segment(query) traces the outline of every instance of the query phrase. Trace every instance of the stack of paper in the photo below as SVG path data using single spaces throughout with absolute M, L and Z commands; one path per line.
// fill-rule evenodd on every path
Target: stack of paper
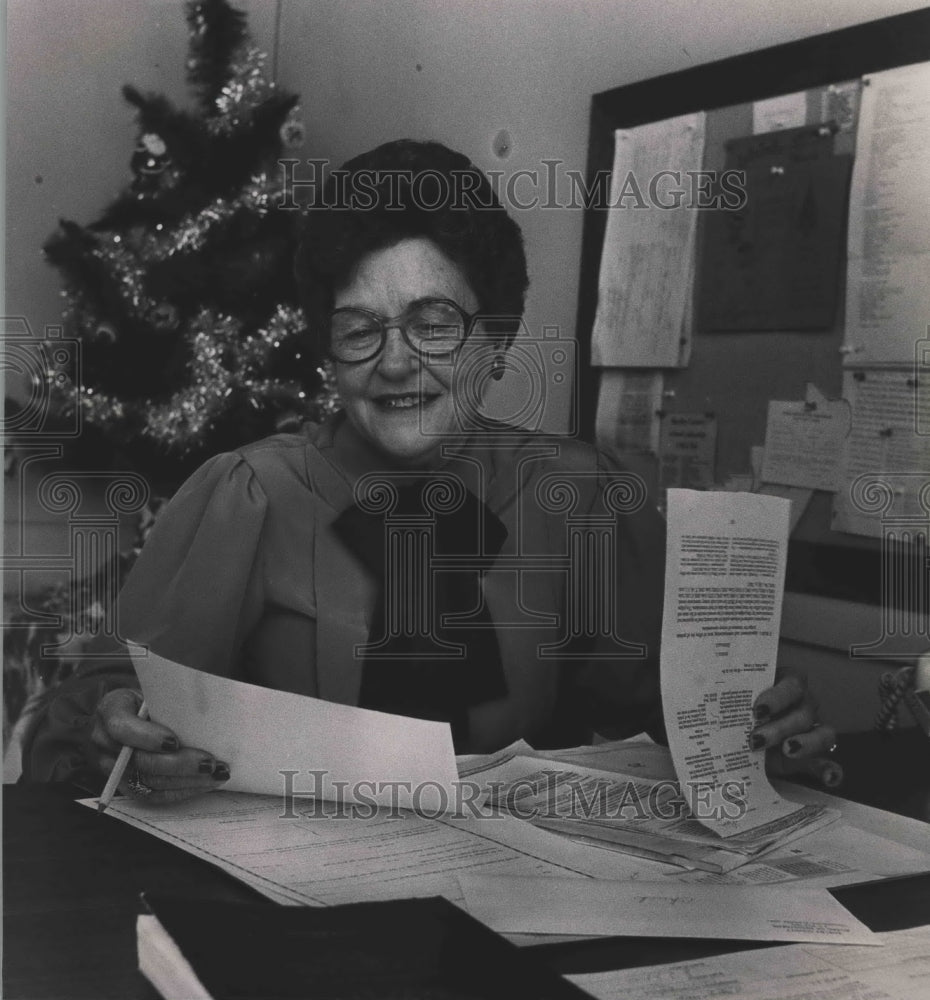
M 760 825 L 747 832 L 725 838 L 696 821 L 676 781 L 643 777 L 520 754 L 511 755 L 505 752 L 490 759 L 483 769 L 473 763 L 466 768 L 470 779 L 481 782 L 487 790 L 482 802 L 492 809 L 503 810 L 541 828 L 598 846 L 686 868 L 718 873 L 731 871 L 756 857 L 835 821 L 836 812 L 813 806 L 798 807 L 788 815 Z M 735 811 L 742 804 L 734 801 L 729 807 Z

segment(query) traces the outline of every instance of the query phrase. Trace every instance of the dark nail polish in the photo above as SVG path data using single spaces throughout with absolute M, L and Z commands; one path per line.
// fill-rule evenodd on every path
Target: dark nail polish
M 226 781 L 230 779 L 230 771 L 228 765 L 224 763 L 217 764 L 213 772 L 213 779 L 216 781 Z
M 786 741 L 785 748 L 785 752 L 790 755 L 796 755 L 801 749 L 801 745 L 799 740 L 795 739 L 790 739 Z
M 751 733 L 749 739 L 749 744 L 752 750 L 757 750 L 765 746 L 765 737 L 757 733 Z
M 769 706 L 763 703 L 754 707 L 753 711 L 754 717 L 758 720 L 763 720 L 769 718 L 771 714 L 771 710 Z
M 822 772 L 822 778 L 823 784 L 827 787 L 836 787 L 842 782 L 843 776 L 842 769 L 836 766 L 829 766 Z
M 167 752 L 175 751 L 179 749 L 179 743 L 176 737 L 166 737 L 163 741 L 161 747 L 162 751 Z
M 214 760 L 205 758 L 200 761 L 198 765 L 198 771 L 203 774 L 210 774 L 214 773 L 215 765 Z

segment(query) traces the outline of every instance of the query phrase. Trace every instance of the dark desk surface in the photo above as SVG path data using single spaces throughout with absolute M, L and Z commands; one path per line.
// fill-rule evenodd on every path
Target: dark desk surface
M 4 940 L 3 996 L 7 998 L 74 1000 L 153 1000 L 157 995 L 137 971 L 135 929 L 139 893 L 143 890 L 233 901 L 267 901 L 222 872 L 165 842 L 71 801 L 72 792 L 65 788 L 5 786 L 3 790 L 4 851 L 3 856 Z M 757 946 L 753 943 L 618 938 L 535 947 L 534 953 L 561 971 L 586 971 L 658 963 Z M 834 891 L 844 904 L 874 930 L 888 930 L 930 922 L 930 878 L 930 874 Z

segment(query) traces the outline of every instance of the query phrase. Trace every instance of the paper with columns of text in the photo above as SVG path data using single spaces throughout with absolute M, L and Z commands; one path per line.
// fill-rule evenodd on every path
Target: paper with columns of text
M 656 878 L 665 866 L 576 843 L 503 814 L 489 816 L 465 806 L 461 815 L 425 816 L 404 809 L 349 807 L 342 804 L 220 791 L 170 805 L 151 805 L 133 799 L 115 799 L 106 814 L 166 841 L 215 865 L 276 902 L 321 906 L 363 901 L 441 895 L 460 905 L 464 902 L 457 876 L 464 872 L 481 872 L 494 877 L 513 875 L 578 877 L 576 886 L 581 893 L 598 879 Z M 82 804 L 93 807 L 96 800 L 82 800 Z
M 682 790 L 696 818 L 726 838 L 770 825 L 772 832 L 797 821 L 798 805 L 784 801 L 766 779 L 764 751 L 749 749 L 753 701 L 774 679 L 784 581 L 790 505 L 786 500 L 750 493 L 706 492 L 673 489 L 668 492 L 668 543 L 660 667 L 663 707 L 670 748 Z
M 151 652 L 133 660 L 151 718 L 173 730 L 183 745 L 201 748 L 230 765 L 231 777 L 223 789 L 270 795 L 311 794 L 318 798 L 424 810 L 430 814 L 453 808 L 457 771 L 449 724 L 420 720 L 343 705 L 216 676 L 169 661 Z
M 827 944 L 795 944 L 714 956 L 672 964 L 568 976 L 577 985 L 599 1000 L 714 1000 L 722 996 L 753 1000 L 902 1000 L 925 1000 L 930 979 L 930 925 L 878 935 L 883 947 L 843 947 Z
M 471 875 L 458 876 L 469 912 L 499 933 L 575 934 L 613 936 L 692 937 L 777 941 L 810 941 L 851 944 L 880 944 L 875 935 L 824 889 L 737 886 L 679 885 L 591 881 L 582 886 L 576 879 Z

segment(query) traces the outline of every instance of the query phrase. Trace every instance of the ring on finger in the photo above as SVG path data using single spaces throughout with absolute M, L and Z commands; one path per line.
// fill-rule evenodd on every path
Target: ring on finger
M 834 753 L 837 749 L 837 743 L 835 739 L 825 752 L 829 754 Z M 813 729 L 817 729 L 822 727 L 824 724 L 818 721 L 814 724 Z

